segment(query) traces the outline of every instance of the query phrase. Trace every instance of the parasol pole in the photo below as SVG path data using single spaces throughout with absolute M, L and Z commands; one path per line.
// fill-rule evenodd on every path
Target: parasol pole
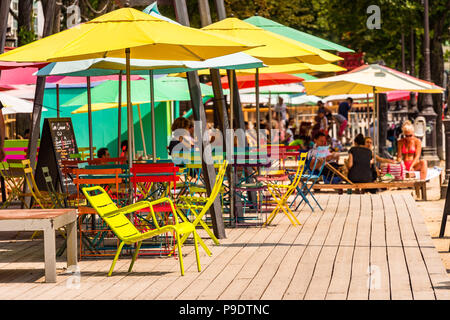
M 256 68 L 255 79 L 255 83 L 256 91 L 255 89 L 256 107 L 256 126 L 257 152 L 260 152 L 260 121 L 261 123 L 260 115 L 259 96 L 259 68 Z
M 140 104 L 137 105 L 138 109 L 139 121 L 140 122 L 141 136 L 143 144 L 143 149 L 145 159 L 147 157 L 146 146 L 144 134 L 142 119 L 141 115 Z
M 235 200 L 234 195 L 235 187 L 234 182 L 235 184 L 235 173 L 236 167 L 234 166 L 234 149 L 235 151 L 234 144 L 233 119 L 234 115 L 233 100 L 234 95 L 233 92 L 233 76 L 230 76 L 229 79 L 230 101 L 230 126 L 231 140 L 229 143 L 231 146 L 232 164 L 232 171 L 230 177 L 230 211 L 231 217 L 235 218 Z
M 271 101 L 271 92 L 269 89 L 269 99 L 268 103 L 269 121 L 268 127 L 269 135 L 268 143 L 266 144 L 270 144 L 271 142 L 271 134 L 272 128 L 271 126 L 272 122 L 272 118 Z
M 89 150 L 90 154 L 89 157 L 91 161 L 93 158 L 93 138 L 92 119 L 92 115 L 91 96 L 91 85 L 90 76 L 87 76 L 87 92 L 88 112 L 88 120 L 89 140 Z
M 377 119 L 378 113 L 378 101 L 376 93 L 376 89 L 377 88 L 373 87 L 373 100 L 374 104 L 373 111 L 373 129 L 374 149 L 374 167 L 376 167 L 376 157 L 378 145 L 378 123 Z
M 367 101 L 366 99 L 367 111 L 366 115 L 367 117 L 367 122 L 368 128 L 367 126 L 368 132 L 368 136 L 370 136 L 370 108 L 369 97 L 369 93 L 367 93 Z
M 59 85 L 57 82 L 56 87 L 56 95 L 57 111 L 57 118 L 60 118 L 60 97 L 59 93 L 60 93 L 59 89 Z
M 121 151 L 121 127 L 122 115 L 121 111 L 122 105 L 122 71 L 119 71 L 119 76 L 118 99 L 118 157 L 120 157 Z
M 130 66 L 130 47 L 125 50 L 126 54 L 126 82 L 127 104 L 127 114 L 128 148 L 128 158 L 129 168 L 131 169 L 133 162 L 134 143 L 133 138 L 133 119 L 131 99 Z M 131 180 L 130 182 L 130 188 L 131 186 Z
M 154 81 L 153 70 L 149 70 L 150 89 L 151 109 L 151 115 L 152 135 L 152 153 L 153 163 L 156 163 L 156 140 L 155 119 L 155 107 L 154 86 Z

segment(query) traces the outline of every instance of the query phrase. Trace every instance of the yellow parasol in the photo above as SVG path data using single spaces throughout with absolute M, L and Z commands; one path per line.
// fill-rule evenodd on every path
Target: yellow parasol
M 343 60 L 343 58 L 300 42 L 291 39 L 265 30 L 235 18 L 228 18 L 202 28 L 202 30 L 214 35 L 219 35 L 231 40 L 244 43 L 263 46 L 248 50 L 246 53 L 261 60 L 267 65 L 299 63 L 303 62 L 313 64 L 323 64 Z

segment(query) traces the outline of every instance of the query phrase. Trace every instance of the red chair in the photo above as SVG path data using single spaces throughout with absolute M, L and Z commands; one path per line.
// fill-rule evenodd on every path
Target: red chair
M 172 163 L 135 163 L 130 170 L 131 175 L 130 180 L 133 186 L 133 197 L 135 201 L 144 200 L 152 201 L 164 197 L 170 197 L 171 184 L 173 184 L 173 191 L 176 192 L 176 184 L 179 179 L 177 173 L 180 169 Z M 140 251 L 140 255 L 168 254 L 172 254 L 175 248 L 174 235 L 167 234 L 162 236 L 160 249 L 154 250 L 145 249 Z M 153 206 L 153 210 L 157 214 L 160 225 L 168 224 L 172 210 L 170 204 L 166 203 L 161 203 Z M 148 219 L 136 218 L 134 222 L 137 228 L 143 231 L 147 231 L 153 229 L 153 223 Z M 146 214 L 148 218 L 151 213 L 149 209 L 147 208 L 138 211 L 139 214 Z M 142 223 L 142 220 L 146 221 L 148 223 Z

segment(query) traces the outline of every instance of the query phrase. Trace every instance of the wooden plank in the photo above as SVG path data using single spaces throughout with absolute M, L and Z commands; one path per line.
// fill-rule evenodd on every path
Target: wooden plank
M 125 298 L 124 294 L 130 297 L 137 296 L 139 292 L 149 287 L 152 283 L 148 280 L 146 275 L 142 277 L 127 277 L 125 281 L 121 281 L 105 292 L 107 299 L 116 299 L 116 297 L 121 296 L 121 298 Z M 206 243 L 212 252 L 212 256 L 210 257 L 200 248 L 200 256 L 202 271 L 203 273 L 209 264 L 221 254 L 221 250 L 223 250 L 228 243 L 232 243 L 235 239 L 243 233 L 243 230 L 235 229 L 227 229 L 227 239 L 221 239 L 221 245 L 217 246 L 213 244 L 211 239 L 207 239 Z M 189 260 L 185 259 L 185 276 L 178 278 L 167 285 L 166 290 L 163 290 L 163 293 L 175 296 L 180 292 L 176 290 L 182 291 L 184 288 L 184 283 L 188 283 L 186 281 L 194 279 L 200 275 L 197 270 L 192 246 Z M 140 285 L 146 283 L 146 287 L 140 287 Z M 115 292 L 115 294 L 109 294 L 109 292 Z M 204 230 L 200 230 L 205 234 Z M 157 277 L 153 280 L 156 281 Z
M 283 234 L 277 243 L 275 239 L 266 238 L 265 244 L 274 243 L 275 245 L 271 250 L 267 250 L 265 245 L 261 246 L 246 263 L 229 285 L 219 297 L 219 299 L 231 300 L 244 299 L 249 300 L 260 299 L 270 281 L 280 265 L 281 261 L 311 215 L 310 209 L 302 213 L 305 204 L 304 203 L 298 212 L 296 217 L 303 223 L 299 226 L 293 226 L 289 224 L 287 228 L 278 228 L 277 235 Z M 265 257 L 263 264 L 256 270 L 256 264 L 252 264 L 254 260 L 260 261 Z M 276 235 L 275 233 L 271 235 Z
M 425 263 L 423 260 L 410 218 L 406 205 L 402 196 L 397 194 L 392 194 L 393 200 L 396 210 L 400 228 L 402 243 L 403 245 L 409 273 L 413 295 L 413 299 L 417 300 L 428 299 L 436 299 Z
M 393 300 L 412 300 L 412 290 L 409 277 L 409 272 L 406 263 L 406 259 L 401 241 L 400 230 L 396 211 L 391 194 L 382 194 L 381 197 L 385 214 L 386 235 L 387 255 L 390 286 L 390 298 Z
M 272 226 L 273 230 L 269 235 L 266 231 L 263 239 L 255 237 L 250 241 L 249 245 L 242 249 L 235 257 L 222 271 L 214 280 L 209 287 L 202 292 L 198 299 L 217 299 L 225 290 L 236 277 L 249 280 L 253 279 L 265 261 L 268 255 L 279 242 L 288 229 L 297 227 L 293 227 L 286 221 L 283 220 L 287 218 L 281 215 L 282 223 Z M 243 290 L 247 287 L 245 286 L 241 286 L 233 289 L 237 289 L 236 291 L 232 290 L 232 293 L 237 295 L 238 297 L 244 293 L 249 294 Z
M 41 246 L 43 241 L 39 239 L 39 240 L 28 241 L 29 248 L 25 249 L 19 253 L 27 253 L 20 256 L 20 260 L 17 260 L 10 264 L 9 268 L 13 267 L 15 269 L 12 273 L 11 277 L 2 281 L 0 296 L 3 299 L 11 300 L 12 299 L 24 299 L 24 294 L 33 288 L 40 285 L 49 286 L 54 284 L 50 283 L 45 283 L 44 272 L 42 267 L 43 251 L 39 250 L 36 250 L 36 243 Z M 63 270 L 63 261 L 56 265 L 58 270 Z
M 380 195 L 375 194 L 371 196 L 372 206 L 372 217 L 370 253 L 370 269 L 368 270 L 369 292 L 369 300 L 390 300 L 390 284 L 389 277 L 388 256 L 386 242 L 385 215 L 383 208 L 383 204 Z
M 431 238 L 423 217 L 417 207 L 413 198 L 409 195 L 403 195 L 414 229 L 419 245 L 419 247 L 426 265 L 437 300 L 450 300 L 450 290 L 448 284 L 450 280 L 443 263 Z
M 323 216 L 322 212 L 318 211 L 319 209 L 316 204 L 315 210 L 304 223 L 300 232 L 282 260 L 278 269 L 263 293 L 261 299 L 279 300 L 282 299 L 291 281 L 295 274 L 299 259 L 303 256 L 305 250 L 310 240 L 316 229 L 317 225 Z M 316 197 L 326 211 L 328 205 L 329 195 L 320 195 Z M 304 210 L 310 210 L 309 206 L 304 206 Z
M 309 242 L 297 265 L 296 271 L 282 299 L 303 299 L 308 287 L 316 265 L 317 260 L 333 219 L 338 205 L 339 197 L 337 196 L 331 196 L 326 209 L 314 232 L 314 233 Z
M 318 258 L 312 279 L 305 295 L 305 299 L 324 300 L 330 283 L 337 252 L 344 228 L 345 223 L 348 213 L 350 197 L 349 195 L 340 195 L 337 211 L 333 220 L 327 237 Z
M 248 244 L 243 246 L 242 248 L 226 266 L 221 267 L 217 266 L 223 270 L 215 277 L 208 287 L 207 287 L 198 295 L 197 299 L 217 299 L 241 270 L 244 274 L 243 278 L 251 278 L 263 262 L 266 256 L 261 250 L 266 251 L 271 250 L 267 247 L 263 247 L 264 243 L 278 242 L 285 231 L 289 226 L 289 221 L 281 212 L 275 219 L 273 223 L 269 226 L 264 228 L 260 228 L 259 232 L 249 240 Z M 249 261 L 251 261 L 249 266 Z
M 360 213 L 361 199 L 360 195 L 352 195 L 350 198 L 349 210 L 342 237 L 340 242 L 338 251 L 333 268 L 333 274 L 327 292 L 325 299 L 330 300 L 344 300 L 347 298 L 348 290 L 351 278 L 352 268 L 352 263 L 358 226 L 358 222 Z
M 261 228 L 247 228 L 236 239 L 236 240 L 228 245 L 224 244 L 220 244 L 226 248 L 222 253 L 217 256 L 197 277 L 194 282 L 196 284 L 191 284 L 182 290 L 182 291 L 177 297 L 177 299 L 196 299 L 211 283 L 222 270 L 249 241 L 259 233 L 261 233 Z M 142 291 L 136 298 L 139 299 L 148 299 L 153 298 L 161 294 L 169 284 L 178 279 L 171 279 L 171 281 L 164 279 L 158 279 L 157 286 L 153 286 Z
M 371 248 L 370 247 L 371 226 L 372 214 L 372 205 L 369 195 L 361 195 L 361 203 L 360 214 L 353 257 L 351 279 L 347 299 L 352 300 L 357 300 L 368 299 L 369 295 L 368 274 L 370 255 Z
M 111 277 L 104 277 L 103 281 L 82 291 L 76 298 L 92 300 L 100 300 L 109 299 L 111 295 L 116 296 L 116 299 L 134 299 L 139 292 L 131 289 L 133 287 L 131 283 L 127 283 L 124 279 L 133 279 L 132 283 L 136 284 L 136 281 L 148 287 L 156 278 L 163 276 L 165 277 L 171 274 L 180 275 L 180 270 L 178 258 L 172 257 L 159 257 L 155 256 L 151 257 L 139 257 L 136 261 L 132 272 L 128 273 L 129 265 L 132 257 L 128 256 L 119 267 L 116 267 Z M 189 266 L 190 260 L 185 256 L 192 256 L 194 251 L 193 246 L 183 246 L 183 259 L 185 267 Z M 116 286 L 114 290 L 110 289 L 122 282 L 128 286 L 121 285 Z

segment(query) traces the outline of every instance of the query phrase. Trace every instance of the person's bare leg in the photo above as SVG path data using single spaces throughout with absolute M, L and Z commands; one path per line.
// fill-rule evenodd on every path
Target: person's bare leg
M 420 178 L 421 180 L 425 180 L 427 175 L 427 164 L 426 160 L 420 160 L 419 163 L 418 163 L 414 166 L 414 170 L 419 171 L 420 171 Z

